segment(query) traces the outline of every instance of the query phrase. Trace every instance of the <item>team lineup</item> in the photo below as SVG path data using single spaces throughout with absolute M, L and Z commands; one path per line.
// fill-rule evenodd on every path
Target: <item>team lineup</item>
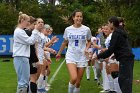
M 132 53 L 131 47 L 129 43 L 128 38 L 127 32 L 124 28 L 124 22 L 123 18 L 113 16 L 109 18 L 107 23 L 98 28 L 98 30 L 95 35 L 92 35 L 90 28 L 82 24 L 83 20 L 83 14 L 81 10 L 75 10 L 67 20 L 71 25 L 66 27 L 63 35 L 64 40 L 58 52 L 51 48 L 59 39 L 55 35 L 51 38 L 47 37 L 53 33 L 53 28 L 49 25 L 44 23 L 43 18 L 35 18 L 21 12 L 19 14 L 17 27 L 15 29 L 14 34 L 13 53 L 14 61 L 14 65 L 17 76 L 18 82 L 17 89 L 16 93 L 45 93 L 49 91 L 50 84 L 48 82 L 48 78 L 50 74 L 51 70 L 50 66 L 52 62 L 50 54 L 56 55 L 56 61 L 60 61 L 62 51 L 67 47 L 67 51 L 65 56 L 66 64 L 70 79 L 68 82 L 68 93 L 80 93 L 80 87 L 82 78 L 85 71 L 86 73 L 87 80 L 90 80 L 90 67 L 92 67 L 94 75 L 94 79 L 100 87 L 101 85 L 103 89 L 100 93 L 132 93 L 133 68 L 134 62 L 134 56 Z

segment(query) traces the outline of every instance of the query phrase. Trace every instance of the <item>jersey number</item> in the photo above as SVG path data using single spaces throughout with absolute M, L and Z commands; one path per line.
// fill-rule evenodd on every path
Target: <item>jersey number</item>
M 78 46 L 79 41 L 77 40 L 75 40 L 75 46 Z

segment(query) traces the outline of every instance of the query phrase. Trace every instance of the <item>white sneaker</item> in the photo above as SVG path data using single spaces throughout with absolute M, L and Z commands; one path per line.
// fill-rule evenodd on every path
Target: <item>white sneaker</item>
M 47 83 L 46 82 L 46 87 L 50 87 L 51 85 Z
M 102 90 L 102 91 L 99 92 L 101 93 L 108 93 L 110 91 L 106 90 Z
M 45 89 L 47 91 L 51 90 L 49 89 L 51 88 L 46 86 Z

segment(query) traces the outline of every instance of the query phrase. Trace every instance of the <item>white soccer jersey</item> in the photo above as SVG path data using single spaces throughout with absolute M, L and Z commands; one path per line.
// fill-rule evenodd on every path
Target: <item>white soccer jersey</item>
M 45 36 L 46 42 L 46 43 L 50 42 L 50 38 L 47 36 Z
M 96 40 L 97 43 L 97 41 L 96 37 L 93 37 L 92 35 L 91 41 L 92 45 Z
M 45 57 L 46 59 L 50 58 L 50 52 L 46 51 L 45 52 Z M 45 36 L 46 42 L 46 43 L 50 42 L 50 38 L 47 36 Z
M 81 27 L 77 28 L 76 29 L 73 25 L 68 27 L 65 29 L 65 31 L 63 37 L 64 39 L 68 40 L 68 49 L 66 55 L 66 60 L 70 60 L 76 62 L 84 62 L 88 61 L 88 60 L 85 55 L 84 51 L 86 47 L 86 41 L 91 39 L 92 35 L 91 36 L 91 32 L 89 28 L 89 27 L 82 25 Z
M 96 40 L 96 37 L 93 37 L 92 35 L 91 40 L 91 45 L 93 45 Z M 89 50 L 88 48 L 88 53 L 93 53 L 93 47 L 90 46 Z
M 107 49 L 110 45 L 110 41 L 112 36 L 112 34 L 111 32 L 107 38 L 106 37 L 105 44 L 105 45 Z
M 91 41 L 91 45 L 94 45 L 95 42 L 97 45 L 97 38 L 92 36 Z M 93 48 L 92 46 L 91 48 Z
M 37 41 L 37 54 L 40 64 L 43 64 L 44 54 L 44 46 L 46 41 L 45 36 L 43 33 L 39 33 L 38 36 L 39 37 Z

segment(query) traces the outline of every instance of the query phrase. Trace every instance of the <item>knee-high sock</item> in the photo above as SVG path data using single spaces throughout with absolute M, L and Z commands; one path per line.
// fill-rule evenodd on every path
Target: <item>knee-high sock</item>
M 110 74 L 108 75 L 106 76 L 108 76 L 110 89 L 112 91 L 114 91 L 114 80 Z
M 102 75 L 103 79 L 103 89 L 105 90 L 109 90 L 110 89 L 109 84 L 109 82 L 106 71 L 106 63 L 104 61 L 103 63 Z
M 45 70 L 45 83 L 47 84 L 48 81 L 47 70 Z
M 90 79 L 90 66 L 87 66 L 86 69 L 86 75 L 87 79 Z
M 45 88 L 46 84 L 46 76 L 44 76 L 43 79 L 42 87 Z
M 44 81 L 44 75 L 40 74 L 37 85 L 38 89 L 40 89 L 44 87 L 42 86 Z
M 48 76 L 46 76 L 45 80 L 45 84 L 49 83 L 48 82 Z
M 118 82 L 118 77 L 114 79 L 114 87 L 116 92 L 118 93 L 122 93 Z
M 31 93 L 37 93 L 37 84 L 33 82 L 30 82 L 30 89 Z
M 69 82 L 68 89 L 68 93 L 73 93 L 75 86 L 76 85 L 74 85 Z
M 96 61 L 94 66 L 96 67 L 97 78 L 100 79 L 101 75 L 101 72 L 99 60 L 97 63 Z
M 75 86 L 73 93 L 80 93 L 80 88 L 76 88 Z
M 95 66 L 92 66 L 92 68 L 94 72 L 94 79 L 99 79 L 97 78 L 97 74 L 96 67 Z

